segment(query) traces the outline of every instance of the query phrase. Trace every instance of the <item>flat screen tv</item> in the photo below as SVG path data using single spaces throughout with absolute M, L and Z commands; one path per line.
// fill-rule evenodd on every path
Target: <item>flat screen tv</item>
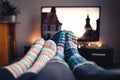
M 99 6 L 42 6 L 41 9 L 41 27 L 42 37 L 46 39 L 49 39 L 53 37 L 55 33 L 56 33 L 61 30 L 70 31 L 72 31 L 75 35 L 78 41 L 99 41 L 100 27 L 100 11 L 101 7 Z

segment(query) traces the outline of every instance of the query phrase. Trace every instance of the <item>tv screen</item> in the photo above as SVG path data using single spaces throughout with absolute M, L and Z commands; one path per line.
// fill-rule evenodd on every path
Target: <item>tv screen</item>
M 100 25 L 100 6 L 42 6 L 41 9 L 41 22 L 42 36 L 43 38 L 48 39 L 52 38 L 54 35 L 56 33 L 61 30 L 70 31 L 72 31 L 75 35 L 78 41 L 99 41 Z

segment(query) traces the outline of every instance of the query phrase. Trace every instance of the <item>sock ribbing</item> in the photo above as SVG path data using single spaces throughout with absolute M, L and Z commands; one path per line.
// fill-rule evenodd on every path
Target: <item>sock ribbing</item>
M 66 63 L 67 61 L 71 69 L 72 69 L 78 64 L 87 60 L 81 56 L 78 51 L 77 46 L 77 42 L 73 33 L 71 32 L 66 32 L 66 37 L 65 50 L 65 57 Z
M 37 39 L 33 45 L 32 45 L 30 49 L 27 53 L 21 60 L 10 65 L 3 67 L 5 68 L 11 72 L 16 79 L 18 77 L 25 72 L 26 70 L 30 68 L 30 67 L 33 63 L 39 54 L 39 53 L 41 50 L 44 44 L 44 39 L 42 38 L 38 38 L 40 39 Z
M 46 41 L 40 54 L 37 59 L 33 65 L 27 72 L 38 73 L 46 64 L 55 54 L 56 52 L 56 44 L 51 40 L 47 40 L 49 41 Z
M 65 35 L 67 36 L 65 36 L 66 40 L 67 41 L 71 41 L 75 43 L 76 45 L 77 43 L 76 37 L 75 37 L 73 32 L 69 31 L 67 31 Z

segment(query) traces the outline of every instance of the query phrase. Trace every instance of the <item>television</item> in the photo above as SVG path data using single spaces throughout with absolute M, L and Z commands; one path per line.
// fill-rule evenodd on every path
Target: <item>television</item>
M 75 35 L 77 39 L 77 41 L 81 42 L 98 41 L 99 41 L 100 27 L 100 11 L 101 7 L 99 6 L 42 6 L 41 9 L 41 33 L 43 38 L 46 39 L 51 39 L 54 35 L 55 34 L 61 30 L 70 31 L 72 31 Z

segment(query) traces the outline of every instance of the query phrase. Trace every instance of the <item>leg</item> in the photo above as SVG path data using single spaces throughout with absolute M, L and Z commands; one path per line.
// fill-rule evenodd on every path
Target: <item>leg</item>
M 107 70 L 102 68 L 94 63 L 83 63 L 85 64 L 80 65 L 73 70 L 73 71 L 75 75 L 78 79 L 79 80 L 79 79 L 82 80 L 80 79 L 85 80 L 120 80 L 120 70 L 119 72 Z
M 75 75 L 78 80 L 120 80 L 120 75 L 119 73 L 114 71 L 115 72 L 111 71 L 104 69 L 97 65 L 93 62 L 88 61 L 83 57 L 80 55 L 77 49 L 77 45 L 76 42 L 77 42 L 75 38 L 73 33 L 71 32 L 67 32 L 66 35 L 66 45 L 65 45 L 66 47 L 65 58 L 69 65 L 73 71 Z
M 71 68 L 69 68 L 65 65 L 62 63 L 56 62 L 53 62 L 49 63 L 39 72 L 38 77 L 34 80 L 75 80 L 74 76 L 71 70 L 69 69 Z
M 27 53 L 21 60 L 10 65 L 6 66 L 1 69 L 0 70 L 0 75 L 3 75 L 1 76 L 0 77 L 0 79 L 5 80 L 14 80 L 15 79 L 25 72 L 26 72 L 26 70 L 30 68 L 31 64 L 32 65 L 36 58 L 39 54 L 39 53 L 41 50 L 44 43 L 44 39 L 40 38 L 41 39 L 37 39 L 30 49 Z M 7 74 L 7 78 L 6 76 Z
M 56 44 L 51 40 L 47 40 L 44 45 L 42 50 L 41 50 L 40 54 L 31 68 L 27 70 L 24 74 L 19 77 L 18 80 L 34 80 L 34 79 L 37 75 L 39 71 L 43 68 L 50 59 L 55 55 L 56 51 Z
M 65 64 L 67 66 L 68 66 L 64 60 L 64 54 L 65 40 L 65 32 L 63 31 L 59 31 L 61 32 L 56 33 L 53 38 L 53 39 L 56 44 L 57 48 L 56 54 L 52 59 L 50 62 L 57 62 Z
M 64 54 L 65 40 L 65 32 L 61 31 L 57 33 L 53 38 L 53 39 L 55 42 L 57 46 L 57 50 L 56 54 L 48 64 L 40 71 L 38 76 L 36 80 L 75 80 L 72 72 L 64 60 Z
M 65 59 L 66 61 L 69 65 L 71 69 L 74 69 L 77 65 L 78 64 L 83 62 L 87 62 L 87 60 L 79 54 L 77 47 L 77 42 L 73 33 L 71 32 L 66 32 L 66 36 L 65 49 Z

